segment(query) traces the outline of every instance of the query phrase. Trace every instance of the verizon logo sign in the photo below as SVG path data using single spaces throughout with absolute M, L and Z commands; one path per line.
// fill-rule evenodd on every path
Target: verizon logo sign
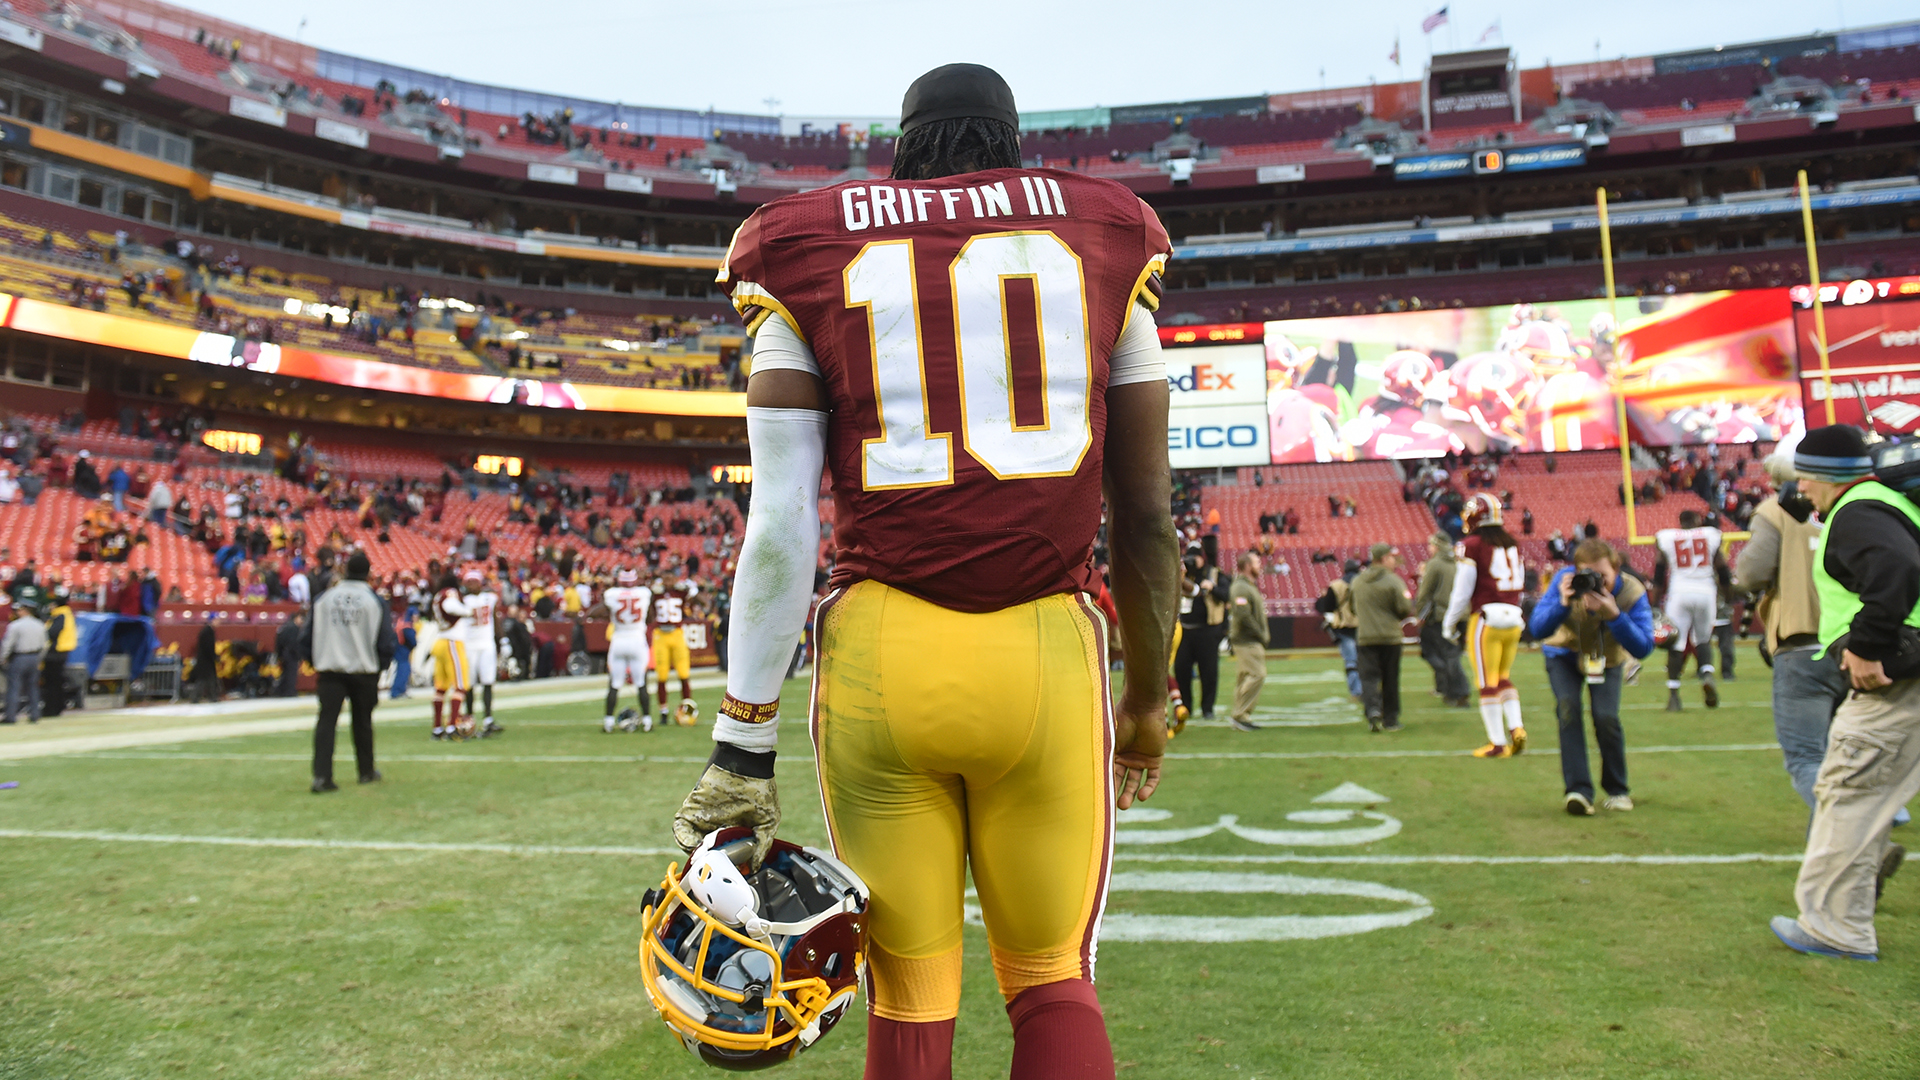
M 1879 334 L 1879 341 L 1882 348 L 1904 348 L 1920 346 L 1920 327 L 1913 330 L 1897 331 L 1890 331 Z

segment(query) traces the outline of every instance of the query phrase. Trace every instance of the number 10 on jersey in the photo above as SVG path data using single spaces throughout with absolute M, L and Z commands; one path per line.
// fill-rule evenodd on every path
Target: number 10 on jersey
M 1092 362 L 1083 273 L 1079 257 L 1050 230 L 981 235 L 967 242 L 948 270 L 953 311 L 964 450 L 1000 480 L 1072 475 L 1093 443 L 1090 421 Z M 867 309 L 880 437 L 864 440 L 863 489 L 873 490 L 940 486 L 954 482 L 953 434 L 930 432 L 926 365 L 912 239 L 867 244 L 842 272 L 847 306 Z M 1012 356 L 1005 284 L 1009 278 L 1027 278 L 1033 283 L 1040 343 L 1044 410 L 1039 424 L 1020 426 L 1014 416 Z

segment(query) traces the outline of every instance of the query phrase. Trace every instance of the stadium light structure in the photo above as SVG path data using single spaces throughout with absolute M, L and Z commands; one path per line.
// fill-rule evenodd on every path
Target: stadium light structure
M 1640 534 L 1637 527 L 1635 488 L 1632 475 L 1632 444 L 1627 420 L 1625 384 L 1618 353 L 1620 326 L 1617 316 L 1617 297 L 1606 189 L 1603 185 L 1596 188 L 1596 204 L 1602 251 L 1604 279 L 1609 318 L 1612 322 L 1616 350 L 1609 375 L 1614 394 L 1622 465 L 1622 495 L 1626 512 L 1629 545 L 1648 546 L 1656 542 L 1656 536 Z M 1722 533 L 1722 547 L 1724 551 L 1732 542 L 1750 539 L 1750 531 Z M 1824 377 L 1826 373 L 1826 355 L 1824 323 L 1819 332 Z M 1807 208 L 1804 171 L 1801 173 L 1803 208 Z M 1828 382 L 1828 407 L 1830 421 L 1832 415 L 1831 386 Z M 1809 224 L 1809 251 L 1811 256 L 1813 241 Z M 1817 302 L 1818 284 L 1816 279 L 1814 290 Z

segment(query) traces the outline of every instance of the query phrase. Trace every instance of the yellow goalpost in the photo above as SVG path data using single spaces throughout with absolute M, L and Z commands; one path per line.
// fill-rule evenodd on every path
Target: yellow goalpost
M 1816 239 L 1806 170 L 1799 170 L 1798 181 L 1815 323 L 1816 344 L 1819 351 L 1827 424 L 1835 423 L 1828 345 L 1820 287 Z M 1609 375 L 1615 397 L 1622 470 L 1622 484 L 1630 545 L 1642 546 L 1654 544 L 1655 536 L 1641 534 L 1637 526 L 1636 497 L 1632 474 L 1632 446 L 1627 419 L 1624 379 L 1617 354 Z M 1617 348 L 1620 323 L 1617 316 L 1617 296 L 1606 188 L 1603 184 L 1595 190 L 1609 318 L 1613 324 Z M 1723 533 L 1723 545 L 1748 538 L 1747 532 Z

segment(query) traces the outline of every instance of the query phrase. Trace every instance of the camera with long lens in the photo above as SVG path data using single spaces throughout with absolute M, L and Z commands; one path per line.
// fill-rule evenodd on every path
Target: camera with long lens
M 1606 589 L 1605 577 L 1598 571 L 1588 569 L 1576 570 L 1571 577 L 1571 590 L 1575 597 L 1590 594 L 1603 594 Z

